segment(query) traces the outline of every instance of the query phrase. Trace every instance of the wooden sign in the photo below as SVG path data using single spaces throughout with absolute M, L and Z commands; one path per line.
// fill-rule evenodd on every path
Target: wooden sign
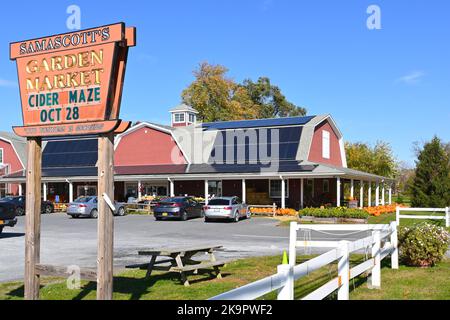
M 124 22 L 110 25 L 58 35 L 11 43 L 10 48 L 10 58 L 16 61 L 20 92 L 23 120 L 23 127 L 12 127 L 17 135 L 27 137 L 62 136 L 109 133 L 114 131 L 119 132 L 127 129 L 130 125 L 119 120 L 121 95 L 123 84 L 128 47 L 135 45 L 135 28 L 126 28 Z
M 12 127 L 16 134 L 27 138 L 27 147 L 25 241 L 25 264 L 24 293 L 26 299 L 39 299 L 40 275 L 49 275 L 60 276 L 65 273 L 61 266 L 40 265 L 40 226 L 42 155 L 42 137 L 63 136 L 98 135 L 98 233 L 97 272 L 82 271 L 81 274 L 97 280 L 97 298 L 103 300 L 112 299 L 113 287 L 113 236 L 114 230 L 113 209 L 108 207 L 107 200 L 114 198 L 114 134 L 123 132 L 129 128 L 131 123 L 119 120 L 121 99 L 128 52 L 128 48 L 136 45 L 136 31 L 134 27 L 126 28 L 124 22 L 100 27 L 52 36 L 12 43 L 10 45 L 10 58 L 16 61 L 18 74 L 23 120 L 23 127 Z

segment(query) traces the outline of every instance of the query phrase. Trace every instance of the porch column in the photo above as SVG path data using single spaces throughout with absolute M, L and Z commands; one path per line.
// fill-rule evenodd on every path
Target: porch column
M 22 196 L 23 194 L 23 188 L 21 183 L 17 186 L 19 187 L 19 191 L 17 192 L 19 192 L 19 196 Z
M 242 179 L 242 199 L 243 203 L 246 203 L 246 180 L 244 179 Z
M 43 201 L 47 201 L 47 183 L 43 183 Z
M 354 181 L 355 180 L 351 179 L 350 193 L 350 197 L 351 197 L 353 201 L 354 198 Z
M 303 209 L 304 207 L 304 178 L 301 178 L 300 187 L 300 208 Z
M 174 181 L 171 179 L 169 179 L 170 186 L 169 190 L 170 188 L 170 196 L 173 197 L 175 196 L 174 191 Z
M 341 181 L 340 177 L 337 177 L 337 188 L 336 192 L 337 197 L 336 206 L 339 207 L 341 206 Z
M 73 202 L 74 198 L 73 200 L 73 183 L 71 182 L 69 182 L 69 202 Z
M 391 205 L 392 203 L 392 186 L 390 183 L 388 191 L 389 193 L 389 203 L 387 204 Z
M 138 200 L 140 201 L 142 197 L 142 192 L 141 190 L 142 186 L 142 182 L 140 181 L 138 181 Z
M 368 207 L 371 207 L 372 206 L 371 199 L 372 186 L 372 182 L 370 180 L 368 183 Z
M 284 180 L 281 176 L 281 205 L 282 209 L 285 209 L 285 198 L 286 194 L 285 185 L 285 178 Z
M 205 204 L 207 205 L 209 201 L 208 202 L 209 193 L 209 189 L 208 180 L 204 180 L 204 188 L 205 200 Z
M 381 202 L 384 207 L 385 204 L 385 185 L 383 181 L 382 186 L 382 198 Z
M 376 187 L 375 202 L 375 206 L 379 206 L 380 202 L 378 201 L 380 200 L 379 195 L 379 181 L 376 182 Z
M 362 179 L 360 182 L 360 207 L 363 208 L 364 206 L 364 182 Z

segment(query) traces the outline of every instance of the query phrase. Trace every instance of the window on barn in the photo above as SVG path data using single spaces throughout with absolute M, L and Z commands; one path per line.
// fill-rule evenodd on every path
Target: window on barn
M 322 157 L 325 159 L 330 159 L 330 134 L 329 132 L 324 130 L 323 132 L 322 130 Z
M 323 180 L 323 192 L 325 193 L 329 193 L 330 191 L 330 187 L 329 180 L 325 179 L 327 180 Z
M 175 113 L 174 116 L 174 122 L 177 123 L 181 123 L 185 122 L 185 117 L 184 113 Z
M 270 180 L 270 192 L 269 196 L 272 198 L 281 198 L 282 190 L 282 185 L 281 180 Z M 289 180 L 285 180 L 285 196 L 286 198 L 290 195 L 288 195 L 289 187 Z
M 195 115 L 193 114 L 189 114 L 189 121 L 190 123 L 194 123 L 195 121 Z
M 208 194 L 212 197 L 221 197 L 222 195 L 222 181 L 218 180 L 219 181 L 210 180 L 212 181 L 208 181 Z
M 3 164 L 4 152 L 2 148 L 0 148 L 0 164 Z

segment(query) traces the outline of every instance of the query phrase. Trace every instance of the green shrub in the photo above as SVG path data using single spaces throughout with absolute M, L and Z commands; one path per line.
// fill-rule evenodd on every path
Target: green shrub
M 450 235 L 444 228 L 428 223 L 423 223 L 410 227 L 400 227 L 399 232 L 399 246 L 401 258 L 405 264 L 412 266 L 422 266 L 420 267 L 432 266 L 441 261 L 449 247 L 450 241 Z
M 337 208 L 323 208 L 325 209 L 317 208 L 306 208 L 298 212 L 300 217 L 304 216 L 308 216 L 324 218 L 344 218 L 363 219 L 367 219 L 369 215 L 366 211 L 359 209 L 351 209 L 344 207 Z

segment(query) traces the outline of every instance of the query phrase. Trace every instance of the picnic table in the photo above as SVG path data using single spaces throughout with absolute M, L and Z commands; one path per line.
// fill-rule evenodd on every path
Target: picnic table
M 197 275 L 199 269 L 213 269 L 217 278 L 221 279 L 220 267 L 231 261 L 217 260 L 214 255 L 214 251 L 223 247 L 220 245 L 205 245 L 203 246 L 179 247 L 180 248 L 174 247 L 153 248 L 151 249 L 138 251 L 138 255 L 151 256 L 149 264 L 138 265 L 142 267 L 147 267 L 146 279 L 149 279 L 153 270 L 162 270 L 170 272 L 176 272 L 180 274 L 184 286 L 189 286 L 189 282 L 187 278 L 187 272 L 192 272 Z M 197 253 L 208 253 L 209 257 L 209 261 L 200 261 L 192 259 Z M 169 266 L 158 266 L 165 263 L 169 263 Z M 164 257 L 167 259 L 157 260 L 158 257 Z

